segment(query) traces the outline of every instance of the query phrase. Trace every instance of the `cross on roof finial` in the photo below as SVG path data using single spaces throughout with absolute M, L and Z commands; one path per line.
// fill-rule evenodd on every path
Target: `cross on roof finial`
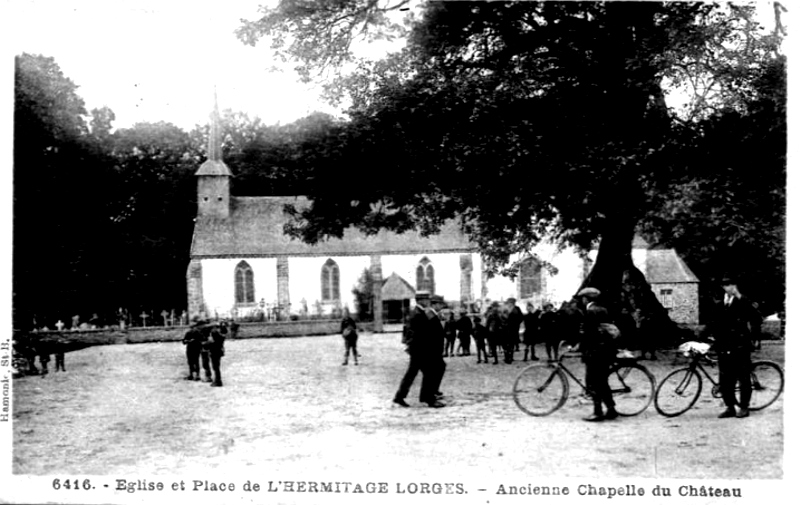
M 213 161 L 222 161 L 221 146 L 221 140 L 219 120 L 220 120 L 217 97 L 217 93 L 216 86 L 214 86 L 214 108 L 211 117 L 207 155 L 207 159 Z

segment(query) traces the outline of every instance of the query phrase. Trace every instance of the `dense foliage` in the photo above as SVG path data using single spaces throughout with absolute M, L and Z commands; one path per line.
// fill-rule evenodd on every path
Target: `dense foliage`
M 598 259 L 586 282 L 612 295 L 608 301 L 658 313 L 658 306 L 630 258 L 631 241 L 638 230 L 659 245 L 674 245 L 698 270 L 704 286 L 718 291 L 715 281 L 726 270 L 763 280 L 755 297 L 768 301 L 770 311 L 780 306 L 783 290 L 783 208 L 785 197 L 785 61 L 779 50 L 779 35 L 759 32 L 750 6 L 674 2 L 426 2 L 410 29 L 406 48 L 375 64 L 361 61 L 353 74 L 339 78 L 339 95 L 351 99 L 351 121 L 306 148 L 306 171 L 313 207 L 296 215 L 291 232 L 309 242 L 340 234 L 351 224 L 371 233 L 381 228 L 434 232 L 445 219 L 456 217 L 481 251 L 498 269 L 546 236 L 586 249 L 599 241 Z M 278 53 L 309 69 L 343 60 L 341 43 L 334 54 L 324 55 L 328 33 L 308 28 L 323 21 L 364 15 L 374 1 L 343 2 L 337 9 L 322 2 L 284 0 L 264 17 L 241 27 L 250 38 L 268 37 Z M 330 192 L 342 165 L 360 186 Z M 667 94 L 675 89 L 683 89 L 690 97 L 678 111 L 667 106 Z M 295 24 L 277 23 L 278 13 L 292 17 Z
M 208 125 L 198 126 L 188 133 L 169 123 L 141 123 L 128 128 L 113 130 L 114 112 L 106 107 L 87 112 L 76 85 L 63 74 L 53 58 L 24 54 L 16 58 L 15 93 L 13 261 L 14 324 L 17 328 L 54 327 L 59 319 L 69 327 L 75 314 L 85 323 L 97 315 L 100 323 L 116 323 L 118 308 L 128 314 L 130 323 L 141 324 L 140 314 L 147 313 L 150 322 L 161 321 L 162 310 L 180 315 L 186 306 L 186 270 L 196 209 L 196 182 L 194 173 L 205 158 Z M 295 190 L 299 177 L 292 160 L 297 158 L 297 144 L 333 124 L 331 118 L 319 113 L 285 126 L 265 125 L 242 114 L 224 110 L 222 117 L 224 158 L 236 175 L 233 188 L 239 194 L 286 194 Z

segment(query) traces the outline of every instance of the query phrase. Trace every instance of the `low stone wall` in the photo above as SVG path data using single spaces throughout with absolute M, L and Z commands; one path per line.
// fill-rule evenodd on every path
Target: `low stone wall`
M 113 329 L 104 329 L 73 331 L 53 331 L 37 332 L 30 335 L 38 342 L 59 347 L 66 352 L 97 345 L 131 344 L 136 343 L 181 341 L 189 327 L 185 326 L 176 326 L 172 327 L 136 327 L 125 330 Z M 339 334 L 341 324 L 339 320 L 309 320 L 301 321 L 241 323 L 236 338 L 277 338 Z M 372 331 L 372 322 L 357 324 L 360 331 Z

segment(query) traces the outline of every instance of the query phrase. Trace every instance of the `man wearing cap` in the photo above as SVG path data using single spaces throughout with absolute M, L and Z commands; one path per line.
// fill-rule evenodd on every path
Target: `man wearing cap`
M 592 422 L 615 419 L 618 415 L 608 382 L 608 375 L 616 354 L 616 350 L 613 341 L 601 325 L 612 323 L 608 310 L 597 302 L 601 292 L 592 286 L 580 290 L 577 294 L 584 309 L 583 333 L 580 345 L 582 353 L 582 358 L 586 367 L 586 384 L 593 401 L 594 407 L 594 413 L 584 420 Z M 606 404 L 606 414 L 602 408 L 602 404 Z
M 736 417 L 741 418 L 749 416 L 749 405 L 753 388 L 750 381 L 752 336 L 756 332 L 760 317 L 752 302 L 739 292 L 736 278 L 725 276 L 721 283 L 725 294 L 723 299 L 716 308 L 716 316 L 711 326 L 711 331 L 714 338 L 714 345 L 719 354 L 720 391 L 727 409 L 718 416 L 724 418 Z M 740 392 L 740 409 L 737 414 L 735 409 L 736 401 L 735 390 L 738 381 Z
M 437 408 L 445 406 L 437 401 L 438 387 L 444 372 L 444 361 L 442 357 L 442 351 L 444 344 L 444 331 L 436 314 L 435 320 L 428 316 L 435 314 L 430 307 L 433 301 L 438 306 L 440 297 L 433 300 L 429 292 L 421 291 L 415 295 L 416 304 L 408 324 L 404 331 L 403 342 L 410 357 L 408 366 L 393 400 L 395 404 L 405 407 L 409 406 L 405 400 L 416 376 L 421 371 L 423 375 L 423 381 L 420 393 L 420 401 Z M 433 324 L 438 325 L 438 331 L 431 331 L 436 329 Z

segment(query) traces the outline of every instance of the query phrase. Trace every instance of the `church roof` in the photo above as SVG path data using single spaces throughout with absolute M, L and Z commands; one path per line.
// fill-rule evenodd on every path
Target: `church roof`
M 224 162 L 220 160 L 214 160 L 208 159 L 203 163 L 195 174 L 197 176 L 209 175 L 214 176 L 233 176 L 230 170 Z
M 647 251 L 646 278 L 649 283 L 697 283 L 699 280 L 679 256 L 674 249 L 653 249 Z
M 289 219 L 283 210 L 285 204 L 306 205 L 309 201 L 303 197 L 231 197 L 231 208 L 229 218 L 197 217 L 191 249 L 191 257 L 248 257 L 346 255 L 435 253 L 440 252 L 466 252 L 475 250 L 454 221 L 448 221 L 437 235 L 425 237 L 414 230 L 400 234 L 382 230 L 375 235 L 366 235 L 353 228 L 346 229 L 342 238 L 321 241 L 314 245 L 307 244 L 298 239 L 293 239 L 283 233 L 284 225 Z

